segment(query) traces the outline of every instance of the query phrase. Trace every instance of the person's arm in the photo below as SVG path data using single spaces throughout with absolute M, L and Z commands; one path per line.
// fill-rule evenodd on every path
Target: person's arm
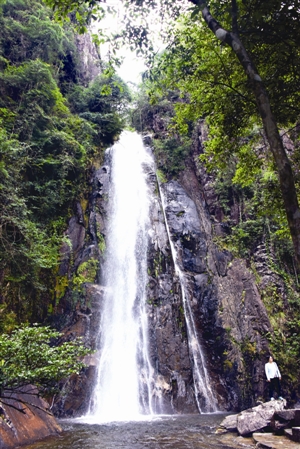
M 276 362 L 277 374 L 278 376 L 281 381 L 281 374 L 278 366 Z
M 268 383 L 269 381 L 270 383 L 269 371 L 268 367 L 268 363 L 266 363 L 265 366 L 265 371 Z

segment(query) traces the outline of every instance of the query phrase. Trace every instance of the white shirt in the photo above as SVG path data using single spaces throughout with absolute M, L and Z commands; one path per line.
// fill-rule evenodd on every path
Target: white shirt
M 278 367 L 276 363 L 276 362 L 272 361 L 274 362 L 269 362 L 265 364 L 265 371 L 268 381 L 273 378 L 277 377 L 281 378 L 281 375 Z

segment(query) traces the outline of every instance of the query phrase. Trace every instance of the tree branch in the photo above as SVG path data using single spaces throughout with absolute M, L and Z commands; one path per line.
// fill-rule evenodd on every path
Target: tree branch
M 277 167 L 278 174 L 281 192 L 295 252 L 298 267 L 300 268 L 300 211 L 292 168 L 284 148 L 282 140 L 278 130 L 276 120 L 271 109 L 270 101 L 266 90 L 255 66 L 249 55 L 238 36 L 222 28 L 218 21 L 212 17 L 205 0 L 189 0 L 190 2 L 199 7 L 202 12 L 202 16 L 207 25 L 219 40 L 225 43 L 232 48 L 245 72 L 249 79 L 252 90 L 256 100 L 258 110 L 261 117 L 266 136 Z

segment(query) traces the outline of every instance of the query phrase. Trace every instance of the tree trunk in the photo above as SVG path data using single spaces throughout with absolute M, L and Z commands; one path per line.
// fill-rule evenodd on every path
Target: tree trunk
M 293 243 L 298 268 L 300 268 L 300 212 L 293 174 L 290 162 L 285 151 L 277 126 L 275 118 L 272 112 L 268 95 L 261 79 L 250 57 L 236 33 L 230 32 L 222 28 L 220 24 L 212 17 L 205 1 L 199 0 L 188 0 L 202 9 L 202 16 L 208 26 L 218 39 L 230 46 L 238 58 L 245 72 L 249 78 L 263 124 L 264 130 L 274 158 L 278 173 L 281 191 L 289 227 Z

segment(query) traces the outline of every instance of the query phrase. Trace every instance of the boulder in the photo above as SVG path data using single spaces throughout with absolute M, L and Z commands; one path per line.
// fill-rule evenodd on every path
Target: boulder
M 61 429 L 49 408 L 49 404 L 40 397 L 36 388 L 30 385 L 23 388 L 21 392 L 12 393 L 4 392 L 0 406 L 0 445 L 1 449 L 11 449 L 20 446 L 30 444 L 51 435 L 58 435 L 61 431 Z
M 300 427 L 293 427 L 292 430 L 292 437 L 293 441 L 300 443 Z
M 271 420 L 271 427 L 273 431 L 274 432 L 278 434 L 279 433 L 283 433 L 283 430 L 289 427 L 294 424 L 295 420 L 295 418 L 296 410 L 292 409 L 288 410 L 282 410 L 275 412 Z
M 274 401 L 270 401 L 249 409 L 242 411 L 237 417 L 237 429 L 240 435 L 244 436 L 260 430 L 270 426 L 274 413 L 278 411 L 283 410 L 286 405 L 286 400 L 276 400 Z
M 295 426 L 300 427 L 300 409 L 295 409 L 295 413 L 293 425 Z
M 148 134 L 143 136 L 143 141 L 144 145 L 149 146 L 151 146 L 153 143 L 153 138 L 151 134 Z
M 295 414 L 295 410 L 283 410 L 286 405 L 286 400 L 281 401 L 277 400 L 264 403 L 252 408 L 245 410 L 238 414 L 227 416 L 221 423 L 216 433 L 239 431 L 238 432 L 241 436 L 245 436 L 262 429 L 271 425 L 272 420 L 274 420 L 274 416 L 277 416 L 277 421 L 281 416 L 281 419 L 290 417 L 293 421 Z
M 228 415 L 221 423 L 219 427 L 216 432 L 217 433 L 232 432 L 236 432 L 237 430 L 237 414 L 233 415 Z

